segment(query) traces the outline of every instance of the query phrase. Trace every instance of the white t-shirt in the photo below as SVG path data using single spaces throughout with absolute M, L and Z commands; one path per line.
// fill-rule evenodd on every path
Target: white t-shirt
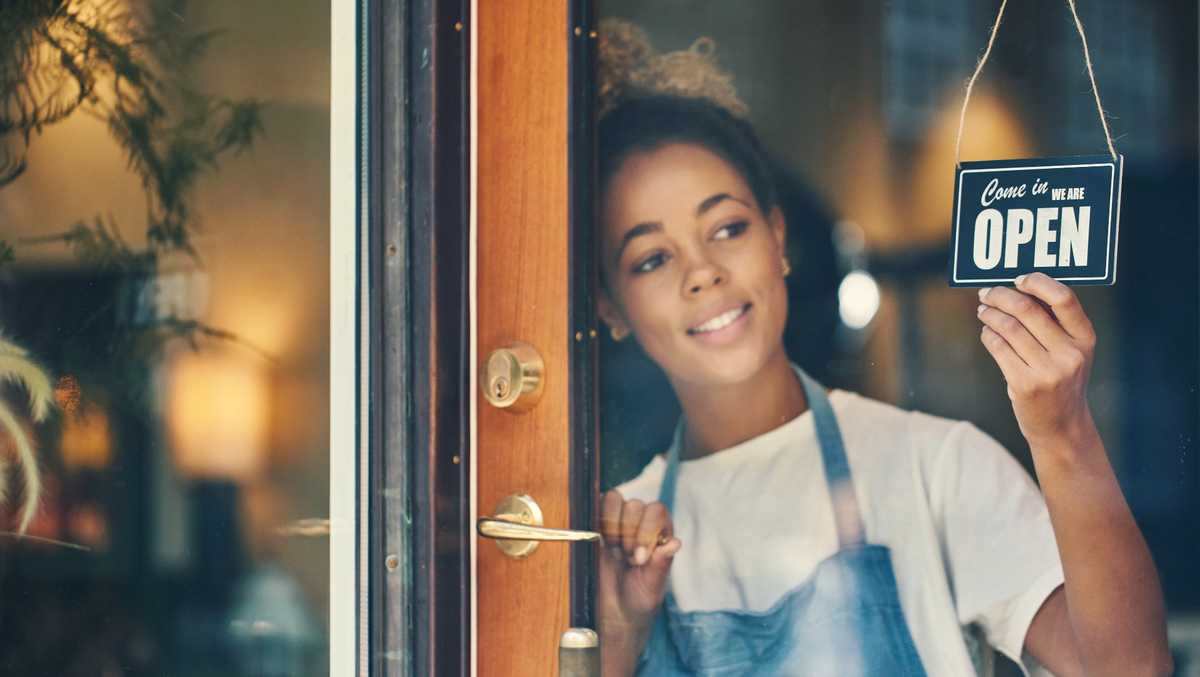
M 1041 603 L 1063 582 L 1063 573 L 1044 500 L 1029 474 L 995 441 L 970 424 L 907 411 L 836 389 L 829 397 L 840 426 L 868 542 L 889 546 L 903 612 L 928 676 L 960 677 L 975 674 L 961 628 L 976 623 L 992 646 L 1028 669 L 1037 669 L 1032 657 L 1022 654 L 1026 632 Z M 683 544 L 671 567 L 671 587 L 682 610 L 764 610 L 812 575 L 817 564 L 838 550 L 829 493 L 810 411 L 776 429 L 731 448 L 681 464 L 673 514 L 675 532 Z M 664 456 L 656 456 L 636 478 L 618 487 L 624 498 L 657 501 L 666 466 Z

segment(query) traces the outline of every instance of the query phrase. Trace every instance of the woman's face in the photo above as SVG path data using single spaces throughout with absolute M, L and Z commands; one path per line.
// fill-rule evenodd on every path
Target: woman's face
M 697 144 L 674 143 L 628 156 L 612 178 L 602 202 L 603 264 L 608 283 L 598 302 L 600 315 L 613 329 L 630 330 L 650 357 L 663 368 L 675 385 L 714 386 L 741 383 L 755 376 L 771 358 L 783 353 L 782 337 L 787 311 L 787 296 L 781 264 L 786 227 L 777 207 L 764 215 L 744 177 L 720 156 Z

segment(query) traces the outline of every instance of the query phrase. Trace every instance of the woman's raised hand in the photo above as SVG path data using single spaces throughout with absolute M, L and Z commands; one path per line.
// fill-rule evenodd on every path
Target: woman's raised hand
M 604 539 L 598 582 L 600 629 L 604 651 L 605 674 L 628 674 L 625 669 L 631 669 L 648 638 L 652 622 L 665 597 L 668 573 L 674 557 L 683 543 L 673 536 L 672 522 L 665 505 L 660 502 L 647 503 L 637 500 L 626 501 L 618 491 L 610 490 L 602 497 L 601 529 Z
M 1061 593 L 1054 593 L 1032 621 L 1024 648 L 1057 674 L 1172 674 L 1162 594 L 1152 557 L 1123 496 L 1087 404 L 1086 389 L 1097 338 L 1073 290 L 1041 273 L 1018 277 L 1016 289 L 996 288 L 981 291 L 982 341 L 1003 371 L 1018 423 L 1031 448 L 1039 484 L 1046 502 L 1066 582 Z
M 1075 294 L 1070 288 L 1042 273 L 1035 273 L 1017 278 L 1016 289 L 1001 287 L 980 290 L 978 314 L 984 325 L 980 339 L 1004 374 L 1020 429 L 1036 453 L 1038 448 L 1061 448 L 1095 432 L 1095 427 L 1086 398 L 1086 388 L 1094 355 L 1096 338 L 1092 325 Z

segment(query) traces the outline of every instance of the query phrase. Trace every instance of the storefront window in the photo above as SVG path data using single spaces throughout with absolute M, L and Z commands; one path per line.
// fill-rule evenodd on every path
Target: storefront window
M 0 673 L 18 675 L 323 675 L 329 672 L 330 636 L 330 3 L 290 2 L 285 12 L 262 2 L 19 2 L 0 9 L 0 351 L 0 459 L 4 459 L 3 533 L 0 537 Z

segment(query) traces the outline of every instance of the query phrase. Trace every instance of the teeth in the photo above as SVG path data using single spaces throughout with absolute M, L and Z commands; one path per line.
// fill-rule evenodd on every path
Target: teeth
M 745 306 L 724 313 L 692 329 L 692 333 L 705 333 L 719 330 L 731 324 L 739 318 L 745 311 Z

